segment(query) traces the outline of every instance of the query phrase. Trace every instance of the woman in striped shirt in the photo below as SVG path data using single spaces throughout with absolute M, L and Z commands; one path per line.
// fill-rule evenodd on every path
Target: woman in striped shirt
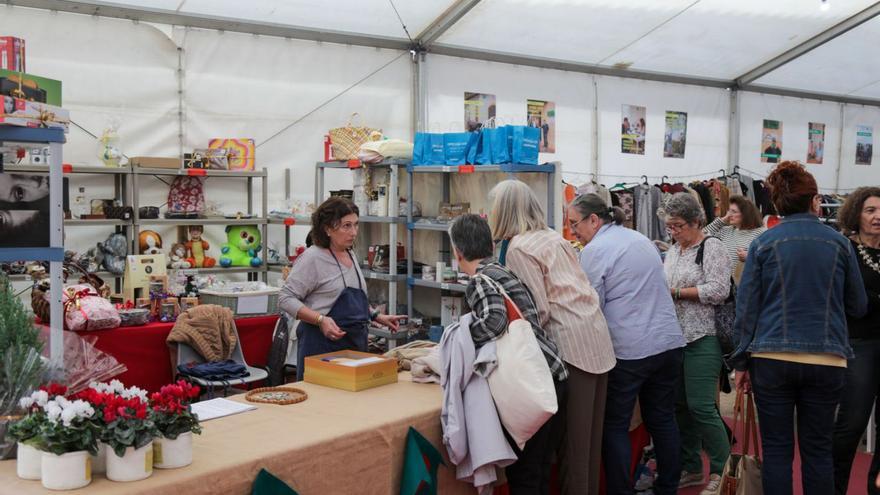
M 705 227 L 704 232 L 707 236 L 719 237 L 727 251 L 731 261 L 731 272 L 738 285 L 750 243 L 767 229 L 762 224 L 761 216 L 756 206 L 748 199 L 742 196 L 730 196 L 730 205 L 725 217 L 717 218 Z
M 598 492 L 603 423 L 609 370 L 617 363 L 606 321 L 600 309 L 598 296 L 582 269 L 572 246 L 557 232 L 548 228 L 544 209 L 531 189 L 523 181 L 507 180 L 496 185 L 490 193 L 492 204 L 489 222 L 494 239 L 503 241 L 500 260 L 526 285 L 533 296 L 538 310 L 538 323 L 556 344 L 569 371 L 569 387 L 567 405 L 560 404 L 560 410 L 567 417 L 565 424 L 567 429 L 565 445 L 560 445 L 562 455 L 563 491 L 567 494 L 592 494 Z

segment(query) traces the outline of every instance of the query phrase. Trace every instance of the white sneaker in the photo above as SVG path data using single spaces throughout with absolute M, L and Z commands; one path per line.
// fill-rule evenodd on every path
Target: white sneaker
M 682 471 L 682 472 L 679 484 L 679 488 L 683 488 L 688 487 L 702 485 L 704 482 L 702 473 L 690 473 L 686 471 Z
M 700 495 L 718 495 L 720 492 L 722 477 L 718 474 L 712 474 L 709 476 L 709 480 L 704 489 L 702 490 Z

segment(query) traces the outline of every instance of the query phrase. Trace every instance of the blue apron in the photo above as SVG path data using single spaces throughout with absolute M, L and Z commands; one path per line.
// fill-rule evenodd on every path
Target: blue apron
M 339 328 L 347 334 L 337 342 L 326 338 L 318 326 L 302 321 L 298 326 L 296 332 L 298 342 L 297 353 L 297 381 L 302 381 L 304 372 L 304 361 L 305 357 L 343 350 L 350 350 L 367 351 L 368 331 L 370 320 L 370 311 L 368 299 L 363 289 L 359 271 L 351 253 L 348 253 L 355 268 L 358 285 L 358 289 L 348 287 L 340 264 L 335 255 L 331 252 L 336 262 L 342 277 L 344 288 L 334 303 L 330 311 L 324 316 L 332 318 Z

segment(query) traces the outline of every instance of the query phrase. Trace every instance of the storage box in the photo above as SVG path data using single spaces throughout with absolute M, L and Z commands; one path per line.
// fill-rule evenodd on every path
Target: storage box
M 223 306 L 232 310 L 235 316 L 260 316 L 278 314 L 278 299 L 280 288 L 268 286 L 262 283 L 246 282 L 236 282 L 217 288 L 207 288 L 199 291 L 201 304 L 213 304 Z
M 131 157 L 128 162 L 132 167 L 147 168 L 176 169 L 180 169 L 182 163 L 179 158 L 147 157 Z
M 315 384 L 354 392 L 398 382 L 398 367 L 397 360 L 383 357 L 378 355 L 349 350 L 341 351 L 306 357 L 304 363 L 304 381 Z M 356 365 L 350 365 L 360 360 L 369 360 L 368 364 Z
M 59 107 L 38 102 L 4 96 L 0 96 L 2 103 L 0 110 L 0 125 L 9 125 L 33 128 L 48 128 L 63 129 L 65 133 L 68 132 L 69 118 L 69 112 Z
M 227 150 L 228 162 L 228 169 L 232 171 L 250 171 L 255 169 L 255 144 L 254 140 L 249 138 L 233 139 L 216 139 L 210 139 L 208 149 L 215 149 L 222 148 Z
M 26 44 L 24 39 L 10 36 L 4 36 L 0 38 L 0 68 L 6 69 L 19 72 L 26 72 Z
M 12 89 L 18 90 L 18 82 L 23 76 L 22 85 L 22 90 L 27 95 L 25 99 L 37 101 L 60 107 L 63 106 L 62 97 L 62 81 L 48 78 L 26 73 L 22 74 L 18 72 L 0 68 L 0 94 L 8 96 L 14 96 L 11 92 Z

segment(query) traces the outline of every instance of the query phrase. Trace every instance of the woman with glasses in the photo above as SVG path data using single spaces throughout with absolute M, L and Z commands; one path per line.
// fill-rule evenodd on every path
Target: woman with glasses
M 569 225 L 579 241 L 586 244 L 580 256 L 580 264 L 595 289 L 610 332 L 617 364 L 608 374 L 608 389 L 604 418 L 603 455 L 608 493 L 632 493 L 631 447 L 628 432 L 636 401 L 638 398 L 642 417 L 653 440 L 659 474 L 652 489 L 657 495 L 676 494 L 678 489 L 680 469 L 680 449 L 679 432 L 675 420 L 675 392 L 681 369 L 682 351 L 685 343 L 666 281 L 660 255 L 650 240 L 639 232 L 623 227 L 624 213 L 620 208 L 609 208 L 603 198 L 592 193 L 577 197 L 568 208 Z
M 730 450 L 728 436 L 715 401 L 722 361 L 722 352 L 715 330 L 714 318 L 715 306 L 723 303 L 729 295 L 731 270 L 730 260 L 726 247 L 718 238 L 705 236 L 702 229 L 706 213 L 694 197 L 686 193 L 676 193 L 666 205 L 666 227 L 674 242 L 665 256 L 664 269 L 680 324 L 686 341 L 681 378 L 676 406 L 676 416 L 681 435 L 681 453 L 682 469 L 679 488 L 706 484 L 700 495 L 712 495 L 719 493 L 722 471 Z M 704 482 L 701 450 L 706 450 L 709 460 L 709 483 Z
M 384 315 L 370 309 L 366 291 L 366 283 L 351 251 L 358 234 L 359 209 L 349 200 L 335 196 L 321 204 L 313 214 L 311 236 L 313 244 L 295 262 L 279 297 L 280 308 L 301 322 L 296 331 L 298 341 L 297 364 L 297 380 L 303 379 L 305 357 L 342 350 L 366 351 L 369 324 L 371 320 L 397 331 L 399 316 Z
M 747 198 L 739 195 L 730 196 L 730 205 L 726 215 L 708 224 L 704 230 L 704 234 L 718 237 L 727 249 L 731 262 L 731 267 L 734 279 L 738 283 L 747 252 L 751 242 L 766 230 L 763 225 L 760 213 L 754 203 Z

